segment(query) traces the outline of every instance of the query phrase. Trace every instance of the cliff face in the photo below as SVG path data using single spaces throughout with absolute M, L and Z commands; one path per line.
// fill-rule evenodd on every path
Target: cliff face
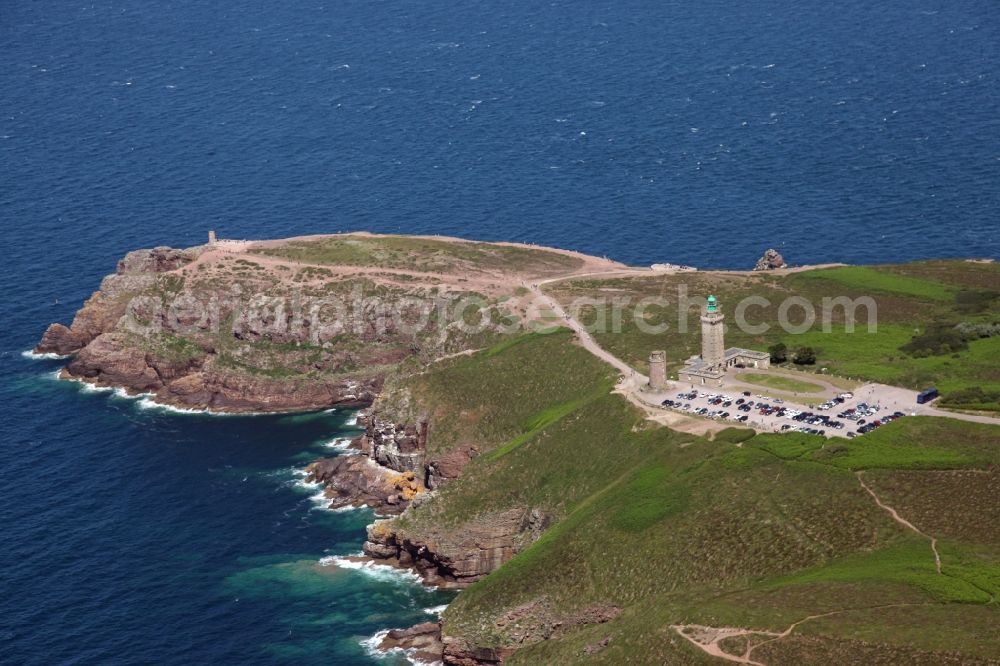
M 475 454 L 475 449 L 470 446 L 443 456 L 428 456 L 427 449 L 429 425 L 424 419 L 417 423 L 399 424 L 373 413 L 362 417 L 366 425 L 365 434 L 353 441 L 351 447 L 361 455 L 339 456 L 318 461 L 309 466 L 307 481 L 325 484 L 331 508 L 347 506 L 368 506 L 383 514 L 400 513 L 413 503 L 421 502 L 432 491 L 458 474 Z
M 379 521 L 368 527 L 368 537 L 363 549 L 368 556 L 415 569 L 433 584 L 457 587 L 464 587 L 491 573 L 537 539 L 548 525 L 548 519 L 538 510 L 521 508 L 481 515 L 455 529 L 435 527 L 422 529 L 404 528 L 392 521 Z
M 396 424 L 374 413 L 364 417 L 367 431 L 350 445 L 358 455 L 344 455 L 318 461 L 308 467 L 307 481 L 325 484 L 331 508 L 347 506 L 368 506 L 383 514 L 400 514 L 410 507 L 433 501 L 433 491 L 459 474 L 475 455 L 475 447 L 467 445 L 439 456 L 428 455 L 427 442 L 433 430 L 425 420 L 415 424 Z M 458 528 L 426 527 L 403 530 L 394 521 L 380 521 L 370 526 L 363 550 L 370 557 L 415 569 L 428 581 L 438 585 L 464 587 L 492 572 L 540 536 L 550 521 L 539 509 L 522 507 L 482 515 Z
M 126 312 L 129 296 L 139 293 L 154 284 L 156 274 L 176 269 L 193 261 L 196 256 L 193 252 L 163 247 L 134 251 L 118 262 L 116 273 L 105 277 L 98 289 L 77 313 L 70 327 L 57 323 L 50 324 L 35 350 L 40 353 L 72 354 L 82 349 L 102 334 L 113 331 Z

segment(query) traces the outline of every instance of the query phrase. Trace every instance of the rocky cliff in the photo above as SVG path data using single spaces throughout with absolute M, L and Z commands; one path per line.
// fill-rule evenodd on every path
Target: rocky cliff
M 184 250 L 162 247 L 128 253 L 77 313 L 71 325 L 50 324 L 35 351 L 72 356 L 63 375 L 102 385 L 122 387 L 133 393 L 152 393 L 156 401 L 181 407 L 233 412 L 289 411 L 370 405 L 393 369 L 411 357 L 425 361 L 482 343 L 483 333 L 465 334 L 459 327 L 415 327 L 420 308 L 433 302 L 443 280 L 405 281 L 398 275 L 309 266 L 204 246 Z
M 367 540 L 362 548 L 368 556 L 415 569 L 431 584 L 453 587 L 464 587 L 489 574 L 537 539 L 548 525 L 549 519 L 538 509 L 517 509 L 482 514 L 454 529 L 435 526 L 419 528 L 405 527 L 394 521 L 379 521 L 369 526 Z

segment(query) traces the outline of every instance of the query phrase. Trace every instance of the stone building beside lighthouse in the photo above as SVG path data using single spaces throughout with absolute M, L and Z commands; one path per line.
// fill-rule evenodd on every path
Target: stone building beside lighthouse
M 705 385 L 722 386 L 727 368 L 736 367 L 768 368 L 770 363 L 770 353 L 739 348 L 725 348 L 724 339 L 724 316 L 715 297 L 711 294 L 707 300 L 705 308 L 700 316 L 702 340 L 702 354 L 688 360 L 677 375 L 681 381 Z
M 666 358 L 665 351 L 658 350 L 651 352 L 649 359 L 649 389 L 656 391 L 662 391 L 667 388 L 666 369 Z

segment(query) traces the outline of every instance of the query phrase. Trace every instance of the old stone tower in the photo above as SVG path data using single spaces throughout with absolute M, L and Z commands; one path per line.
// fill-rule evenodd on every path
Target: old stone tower
M 660 391 L 667 388 L 665 356 L 665 351 L 652 351 L 649 357 L 649 385 L 652 390 Z
M 725 366 L 725 351 L 723 325 L 724 315 L 720 312 L 714 295 L 709 295 L 707 301 L 706 309 L 700 318 L 702 326 L 702 360 L 706 366 L 713 368 Z
M 212 245 L 216 244 L 217 240 L 216 233 L 214 230 L 209 230 L 208 233 L 208 242 L 211 246 Z

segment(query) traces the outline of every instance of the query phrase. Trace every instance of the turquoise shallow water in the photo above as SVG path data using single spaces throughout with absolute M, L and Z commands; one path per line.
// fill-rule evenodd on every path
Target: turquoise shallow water
M 316 565 L 322 557 L 358 551 L 369 514 L 318 512 L 290 471 L 322 453 L 321 443 L 341 433 L 346 416 L 219 418 L 166 413 L 50 379 L 59 363 L 22 358 L 50 321 L 66 321 L 126 251 L 139 247 L 198 244 L 210 228 L 229 238 L 256 238 L 357 229 L 527 241 L 573 248 L 637 264 L 668 261 L 711 267 L 748 268 L 768 245 L 778 247 L 792 263 L 899 261 L 932 256 L 1000 256 L 1000 112 L 1000 9 L 992 0 L 808 3 L 768 0 L 747 3 L 658 0 L 461 4 L 432 0 L 250 2 L 181 0 L 0 2 L 0 220 L 5 250 L 0 267 L 0 447 L 0 661 L 18 664 L 367 663 L 358 641 L 380 628 L 422 620 L 441 597 L 409 584 Z

